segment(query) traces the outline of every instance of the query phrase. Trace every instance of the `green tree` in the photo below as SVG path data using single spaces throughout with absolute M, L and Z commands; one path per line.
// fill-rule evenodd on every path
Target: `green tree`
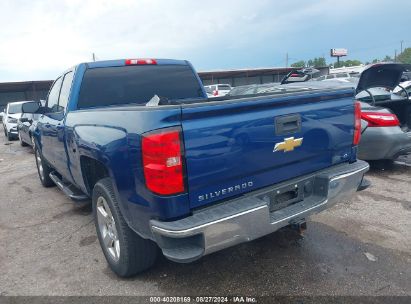
M 327 66 L 326 61 L 327 60 L 323 57 L 317 57 L 319 58 L 314 58 L 314 67 L 323 67 Z
M 403 52 L 397 56 L 397 61 L 398 61 L 405 64 L 411 64 L 411 48 L 405 48 Z
M 312 67 L 323 67 L 327 66 L 326 59 L 323 57 L 318 57 L 311 59 L 307 61 L 307 66 Z
M 339 67 L 344 67 L 342 66 L 348 67 L 361 65 L 363 63 L 359 60 L 348 60 L 344 61 L 340 61 L 340 63 Z M 336 67 L 338 67 L 337 61 L 334 65 Z
M 305 67 L 306 64 L 305 61 L 301 60 L 296 62 L 292 64 L 291 63 L 291 67 L 300 68 Z
M 386 62 L 391 62 L 394 60 L 388 55 L 386 55 L 384 59 L 381 61 Z
M 353 66 L 357 66 L 362 64 L 363 63 L 359 60 L 347 60 L 346 62 L 346 66 L 350 66 L 349 67 Z
M 326 59 L 323 57 L 318 57 L 311 59 L 310 59 L 306 62 L 302 60 L 299 61 L 292 64 L 291 63 L 291 67 L 298 67 L 298 68 L 307 66 L 308 67 L 323 67 L 327 66 Z

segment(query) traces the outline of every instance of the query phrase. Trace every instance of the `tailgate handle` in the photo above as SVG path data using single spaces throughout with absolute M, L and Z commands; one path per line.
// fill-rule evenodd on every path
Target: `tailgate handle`
M 282 135 L 300 132 L 301 130 L 301 118 L 300 114 L 291 114 L 293 115 L 280 116 L 275 118 L 275 121 L 276 135 Z

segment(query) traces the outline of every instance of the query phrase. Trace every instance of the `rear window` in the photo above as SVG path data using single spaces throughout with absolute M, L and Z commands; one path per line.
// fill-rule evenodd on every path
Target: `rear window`
M 218 85 L 218 89 L 221 90 L 230 90 L 231 89 L 230 86 L 226 85 Z
M 81 108 L 128 104 L 133 104 L 144 105 L 155 95 L 172 100 L 203 97 L 202 90 L 194 73 L 189 66 L 179 65 L 146 65 L 142 66 L 130 66 L 97 68 L 89 69 L 85 72 L 79 96 L 78 107 Z

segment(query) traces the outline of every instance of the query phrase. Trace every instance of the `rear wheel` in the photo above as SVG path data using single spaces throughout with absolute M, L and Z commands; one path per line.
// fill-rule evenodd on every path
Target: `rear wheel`
M 139 273 L 151 267 L 155 262 L 157 254 L 157 246 L 153 241 L 144 239 L 138 235 L 129 227 L 121 213 L 118 203 L 115 196 L 110 178 L 101 179 L 94 187 L 92 199 L 94 219 L 98 238 L 102 249 L 108 263 L 113 272 L 122 277 L 130 277 Z
M 49 175 L 52 171 L 52 168 L 45 162 L 38 149 L 36 147 L 35 152 L 35 156 L 37 169 L 39 177 L 41 182 L 44 187 L 51 187 L 55 185 Z

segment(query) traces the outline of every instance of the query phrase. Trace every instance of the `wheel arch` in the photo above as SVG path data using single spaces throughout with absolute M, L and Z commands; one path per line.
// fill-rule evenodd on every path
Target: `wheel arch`
M 94 186 L 98 181 L 102 179 L 110 176 L 108 167 L 102 162 L 91 157 L 82 155 L 84 156 L 80 156 L 81 171 L 83 179 L 88 195 L 92 195 L 93 190 Z

